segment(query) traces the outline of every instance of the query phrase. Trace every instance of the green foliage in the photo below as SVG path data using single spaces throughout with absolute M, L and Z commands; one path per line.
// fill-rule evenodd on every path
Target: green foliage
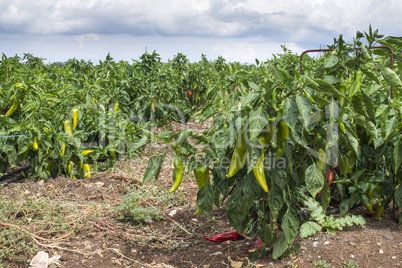
M 358 263 L 354 262 L 355 261 L 351 261 L 347 262 L 345 261 L 342 263 L 343 267 L 348 268 L 359 268 L 359 267 Z
M 307 206 L 313 209 L 312 216 L 319 223 L 311 222 L 302 223 L 301 236 L 306 237 L 324 229 L 330 232 L 341 230 L 344 225 L 364 224 L 362 217 L 350 216 L 338 219 L 324 214 L 334 192 L 341 197 L 341 215 L 345 214 L 353 205 L 363 202 L 370 210 L 376 204 L 377 220 L 392 199 L 400 206 L 401 162 L 402 164 L 400 130 L 402 126 L 402 103 L 400 97 L 400 71 L 402 67 L 399 56 L 394 57 L 394 64 L 391 69 L 388 50 L 374 48 L 378 43 L 389 46 L 396 56 L 402 48 L 401 37 L 384 37 L 370 28 L 368 33 L 358 32 L 353 44 L 344 42 L 342 35 L 329 46 L 334 51 L 325 53 L 323 57 L 315 59 L 305 55 L 301 63 L 298 57 L 285 47 L 283 54 L 274 55 L 272 59 L 264 62 L 256 61 L 256 65 L 243 65 L 221 61 L 214 67 L 221 71 L 209 89 L 204 92 L 208 102 L 194 116 L 202 123 L 212 119 L 214 124 L 201 134 L 194 134 L 190 131 L 174 133 L 164 133 L 158 136 L 181 154 L 189 170 L 199 163 L 209 168 L 212 175 L 211 185 L 200 189 L 197 198 L 197 205 L 205 215 L 210 215 L 213 205 L 219 207 L 224 203 L 230 224 L 240 233 L 247 230 L 249 235 L 258 234 L 265 245 L 274 245 L 274 259 L 289 255 L 298 228 L 301 223 L 298 211 L 300 205 L 297 193 L 305 189 L 314 197 L 306 200 Z M 246 132 L 247 163 L 234 176 L 226 177 L 236 147 L 242 136 Z M 268 193 L 262 190 L 251 171 L 263 153 L 265 157 L 264 164 Z M 149 161 L 146 180 L 157 174 L 163 162 Z M 336 171 L 334 183 L 335 189 L 331 191 L 325 172 L 330 168 Z M 279 126 L 280 121 L 288 127 L 290 135 L 282 136 Z M 321 191 L 322 204 L 316 203 L 313 198 Z M 259 136 L 267 139 L 263 147 L 256 141 Z M 394 91 L 394 99 L 390 98 L 391 85 Z M 177 138 L 187 136 L 187 140 Z M 320 151 L 325 153 L 320 159 Z M 362 41 L 366 37 L 367 45 Z M 191 137 L 196 143 L 190 143 Z
M 311 211 L 311 217 L 320 224 L 309 221 L 303 223 L 300 228 L 299 236 L 302 238 L 306 238 L 315 234 L 322 230 L 324 228 L 329 233 L 335 234 L 335 229 L 342 230 L 343 227 L 347 225 L 349 226 L 356 225 L 365 225 L 365 219 L 360 215 L 345 216 L 341 218 L 336 218 L 335 219 L 333 215 L 327 216 L 324 210 L 320 204 L 313 198 L 303 195 L 302 196 L 302 201 L 308 211 Z
M 136 189 L 131 189 L 128 194 L 124 196 L 124 200 L 115 210 L 118 216 L 118 219 L 122 220 L 126 220 L 133 221 L 137 223 L 145 222 L 149 223 L 155 220 L 159 220 L 163 219 L 163 217 L 158 209 L 154 207 L 146 205 L 142 205 L 144 200 L 152 194 L 146 190 Z
M 378 43 L 389 46 L 396 56 L 402 48 L 401 37 L 384 37 L 370 28 L 368 33 L 358 33 L 353 44 L 344 42 L 342 35 L 329 46 L 333 51 L 325 53 L 323 57 L 315 59 L 306 54 L 301 63 L 299 57 L 285 47 L 283 52 L 264 62 L 257 60 L 255 65 L 219 62 L 220 72 L 213 84 L 205 93 L 208 101 L 194 116 L 202 123 L 212 120 L 212 126 L 200 134 L 194 134 L 190 131 L 174 133 L 164 133 L 158 136 L 181 154 L 189 170 L 199 163 L 209 168 L 212 175 L 211 185 L 198 190 L 197 205 L 206 216 L 210 215 L 213 205 L 219 207 L 224 203 L 230 224 L 240 233 L 247 231 L 249 235 L 258 234 L 265 245 L 274 245 L 273 258 L 280 258 L 290 253 L 294 239 L 301 221 L 298 212 L 300 205 L 297 193 L 304 189 L 314 198 L 321 191 L 322 205 L 311 199 L 307 205 L 314 208 L 312 215 L 317 222 L 307 222 L 301 226 L 302 237 L 314 234 L 323 228 L 330 232 L 341 230 L 344 225 L 364 224 L 362 218 L 353 216 L 336 219 L 332 216 L 326 216 L 325 211 L 331 201 L 331 193 L 341 196 L 341 215 L 360 202 L 366 203 L 369 209 L 376 205 L 378 219 L 391 200 L 400 203 L 401 171 L 402 156 L 400 130 L 402 126 L 402 102 L 400 96 L 400 74 L 402 63 L 399 56 L 394 57 L 394 64 L 391 69 L 388 50 L 374 48 Z M 226 177 L 236 148 L 242 136 L 246 132 L 247 163 L 234 176 Z M 269 190 L 267 194 L 258 184 L 252 171 L 263 152 L 266 183 Z M 162 164 L 150 161 L 146 174 L 156 175 Z M 325 173 L 330 168 L 336 171 L 334 185 L 331 190 Z M 289 137 L 280 133 L 280 121 L 289 128 Z M 266 143 L 262 147 L 256 140 L 260 137 L 266 138 Z M 391 85 L 394 91 L 394 99 L 390 98 Z M 188 140 L 177 139 L 185 135 Z M 320 151 L 325 153 L 320 159 Z M 196 143 L 190 142 L 191 137 Z
M 314 235 L 322 230 L 322 227 L 318 224 L 314 222 L 308 221 L 301 225 L 299 235 L 302 238 L 306 238 Z
M 81 60 L 71 59 L 64 63 L 45 64 L 42 59 L 29 54 L 22 56 L 8 57 L 3 54 L 0 63 L 0 173 L 4 173 L 7 168 L 14 168 L 26 159 L 32 164 L 32 176 L 44 179 L 57 176 L 63 173 L 71 177 L 83 178 L 84 174 L 82 166 L 86 163 L 93 163 L 96 171 L 97 161 L 107 161 L 109 167 L 113 165 L 113 161 L 116 157 L 133 156 L 141 149 L 152 135 L 147 129 L 165 124 L 171 120 L 182 122 L 188 121 L 195 110 L 206 103 L 206 93 L 214 83 L 215 78 L 223 63 L 215 64 L 207 60 L 205 55 L 200 63 L 189 63 L 185 55 L 180 53 L 167 63 L 162 63 L 158 54 L 154 50 L 152 54 L 144 53 L 139 59 L 131 64 L 124 61 L 117 62 L 108 54 L 105 60 L 95 64 Z M 78 120 L 76 128 L 69 134 L 65 132 L 64 121 L 73 119 L 72 109 L 78 109 Z M 18 101 L 18 110 L 10 116 L 5 116 L 13 103 Z M 71 174 L 66 174 L 70 161 L 75 164 Z M 87 155 L 80 154 L 89 147 L 93 152 Z M 32 149 L 36 138 L 38 150 Z M 142 123 L 132 122 L 133 116 Z M 114 110 L 115 104 L 119 104 L 118 109 Z
M 326 260 L 321 260 L 317 261 L 315 259 L 312 263 L 313 267 L 318 268 L 334 268 L 334 266 L 333 266 L 325 261 Z

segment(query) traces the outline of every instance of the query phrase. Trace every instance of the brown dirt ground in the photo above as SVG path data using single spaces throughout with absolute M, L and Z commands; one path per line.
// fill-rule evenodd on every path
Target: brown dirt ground
M 276 261 L 272 260 L 272 249 L 268 249 L 268 255 L 251 264 L 246 257 L 256 241 L 256 236 L 232 242 L 214 243 L 206 241 L 203 237 L 233 230 L 228 223 L 224 208 L 219 209 L 215 207 L 209 219 L 203 215 L 193 217 L 197 187 L 195 181 L 190 178 L 186 179 L 175 195 L 177 204 L 181 204 L 179 198 L 184 197 L 184 204 L 176 207 L 164 205 L 156 200 L 143 200 L 141 206 L 156 206 L 164 216 L 163 220 L 139 224 L 132 222 L 119 221 L 115 213 L 106 208 L 116 206 L 123 200 L 128 188 L 141 186 L 141 179 L 149 156 L 160 150 L 156 147 L 147 149 L 146 155 L 141 158 L 117 162 L 114 169 L 83 180 L 73 180 L 63 176 L 43 182 L 20 182 L 7 185 L 4 192 L 12 198 L 14 189 L 17 185 L 31 196 L 36 197 L 44 195 L 55 201 L 71 202 L 76 205 L 81 205 L 87 209 L 94 204 L 105 207 L 102 211 L 88 226 L 84 226 L 80 231 L 57 243 L 40 243 L 39 248 L 49 253 L 49 257 L 56 255 L 61 256 L 59 260 L 60 265 L 50 267 L 94 267 L 98 268 L 121 267 L 333 267 L 348 267 L 341 264 L 352 262 L 359 265 L 350 267 L 402 267 L 402 238 L 401 225 L 391 219 L 391 207 L 387 209 L 386 213 L 378 222 L 371 216 L 365 215 L 363 207 L 355 207 L 350 214 L 363 215 L 367 222 L 365 226 L 348 227 L 333 236 L 322 232 L 311 238 L 303 240 L 297 239 L 294 245 L 300 248 L 300 255 Z M 168 190 L 171 184 L 171 167 L 167 164 L 163 168 L 158 182 L 150 181 L 149 183 Z M 28 267 L 33 255 L 25 254 L 26 263 L 12 263 L 2 262 L 12 267 Z M 318 262 L 324 260 L 332 266 L 314 266 L 313 261 Z M 177 213 L 169 215 L 174 209 Z M 30 244 L 36 241 L 25 241 Z M 87 215 L 84 210 L 81 215 Z

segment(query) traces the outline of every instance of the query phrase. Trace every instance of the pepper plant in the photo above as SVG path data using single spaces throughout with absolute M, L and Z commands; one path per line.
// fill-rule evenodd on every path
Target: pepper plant
M 324 213 L 332 200 L 329 185 L 332 181 L 341 200 L 340 208 L 342 216 L 356 204 L 363 202 L 369 209 L 375 206 L 377 220 L 392 199 L 401 207 L 400 167 L 402 160 L 400 129 L 402 109 L 400 95 L 402 85 L 399 74 L 401 38 L 391 37 L 384 38 L 370 28 L 369 33 L 362 34 L 358 32 L 353 44 L 347 44 L 341 36 L 330 46 L 331 50 L 316 60 L 306 55 L 301 63 L 298 57 L 284 47 L 285 53 L 265 62 L 256 61 L 256 65 L 243 67 L 237 63 L 226 64 L 226 75 L 221 76 L 214 86 L 216 90 L 208 91 L 209 103 L 195 115 L 201 123 L 213 118 L 213 124 L 201 134 L 194 134 L 189 130 L 169 135 L 165 140 L 185 150 L 187 156 L 183 158 L 189 171 L 200 163 L 209 169 L 212 181 L 200 188 L 197 195 L 197 208 L 208 217 L 214 207 L 225 207 L 229 223 L 239 234 L 257 235 L 263 242 L 262 249 L 267 245 L 273 245 L 273 258 L 279 258 L 290 253 L 299 228 L 303 221 L 299 212 L 307 194 L 314 200 L 320 192 L 320 205 Z M 145 173 L 144 182 L 158 175 L 164 158 L 156 154 L 150 161 Z M 390 69 L 390 53 L 386 50 L 373 48 L 377 43 L 389 46 L 394 53 L 396 61 Z M 324 226 L 329 230 L 338 227 L 338 222 L 326 221 Z M 344 222 L 364 223 L 360 215 Z M 184 136 L 196 140 L 192 145 Z M 365 35 L 368 42 L 366 46 L 362 40 Z M 391 99 L 391 85 L 394 95 Z
M 199 81 L 213 81 L 214 65 L 205 59 L 200 64 L 187 62 L 184 55 L 178 55 L 175 61 L 165 64 L 161 62 L 158 53 L 146 53 L 131 64 L 124 61 L 117 62 L 108 54 L 105 60 L 95 64 L 81 60 L 71 59 L 64 63 L 55 63 L 45 64 L 43 60 L 27 53 L 22 57 L 8 57 L 3 54 L 0 63 L 0 173 L 5 173 L 23 163 L 31 164 L 32 177 L 46 179 L 50 176 L 55 177 L 63 173 L 72 178 L 83 178 L 92 173 L 83 171 L 85 166 L 87 170 L 89 162 L 97 171 L 97 161 L 107 161 L 109 167 L 113 165 L 113 161 L 123 155 L 131 156 L 146 143 L 148 136 L 140 129 L 146 129 L 149 125 L 158 126 L 170 120 L 182 121 L 189 118 L 191 109 L 195 103 L 182 93 L 185 86 L 195 85 Z M 202 64 L 204 72 L 194 79 Z M 200 104 L 205 98 L 197 90 Z M 176 61 L 184 66 L 176 66 Z M 185 77 L 193 77 L 188 82 Z M 151 121 L 147 126 L 144 121 Z

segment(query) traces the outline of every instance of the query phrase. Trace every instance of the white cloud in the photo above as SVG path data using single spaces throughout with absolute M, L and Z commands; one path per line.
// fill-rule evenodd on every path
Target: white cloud
M 83 47 L 84 45 L 84 41 L 89 40 L 87 39 L 92 39 L 96 41 L 98 41 L 100 37 L 99 35 L 94 33 L 92 33 L 88 34 L 78 35 L 76 38 L 80 45 L 80 47 Z

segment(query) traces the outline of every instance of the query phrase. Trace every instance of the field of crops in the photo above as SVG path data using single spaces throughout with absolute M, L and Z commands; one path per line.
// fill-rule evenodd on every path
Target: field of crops
M 141 157 L 147 145 L 162 142 L 168 150 L 152 154 L 143 173 L 142 184 L 147 185 L 154 177 L 157 181 L 168 159 L 173 181 L 166 195 L 177 191 L 186 177 L 195 178 L 198 186 L 195 215 L 210 216 L 214 207 L 224 209 L 228 220 L 238 236 L 259 237 L 258 249 L 250 252 L 247 259 L 254 261 L 267 254 L 266 247 L 272 247 L 272 259 L 279 259 L 298 254 L 299 250 L 294 245 L 295 239 L 311 237 L 322 231 L 334 234 L 346 226 L 366 224 L 362 215 L 345 215 L 361 203 L 379 221 L 387 208 L 391 208 L 393 219 L 402 222 L 398 208 L 402 208 L 402 139 L 400 135 L 402 124 L 402 37 L 384 37 L 370 28 L 369 32 L 358 32 L 352 44 L 345 42 L 341 36 L 319 57 L 315 58 L 316 54 L 305 54 L 302 58 L 283 46 L 283 54 L 273 55 L 272 59 L 251 64 L 229 63 L 222 58 L 210 61 L 203 54 L 201 61 L 192 63 L 181 53 L 164 64 L 156 52 L 143 54 L 138 60 L 115 62 L 111 56 L 96 64 L 72 59 L 64 63 L 45 64 L 42 59 L 31 55 L 8 57 L 3 54 L 0 65 L 0 177 L 24 167 L 30 166 L 30 171 L 23 174 L 29 180 L 58 178 L 61 174 L 73 179 L 85 181 L 101 171 L 100 165 L 111 169 L 117 161 L 127 161 Z M 174 132 L 173 124 L 186 122 L 210 123 L 200 132 L 187 127 Z M 327 208 L 339 207 L 339 218 L 326 214 Z M 1 222 L 8 222 L 8 218 L 0 218 Z

